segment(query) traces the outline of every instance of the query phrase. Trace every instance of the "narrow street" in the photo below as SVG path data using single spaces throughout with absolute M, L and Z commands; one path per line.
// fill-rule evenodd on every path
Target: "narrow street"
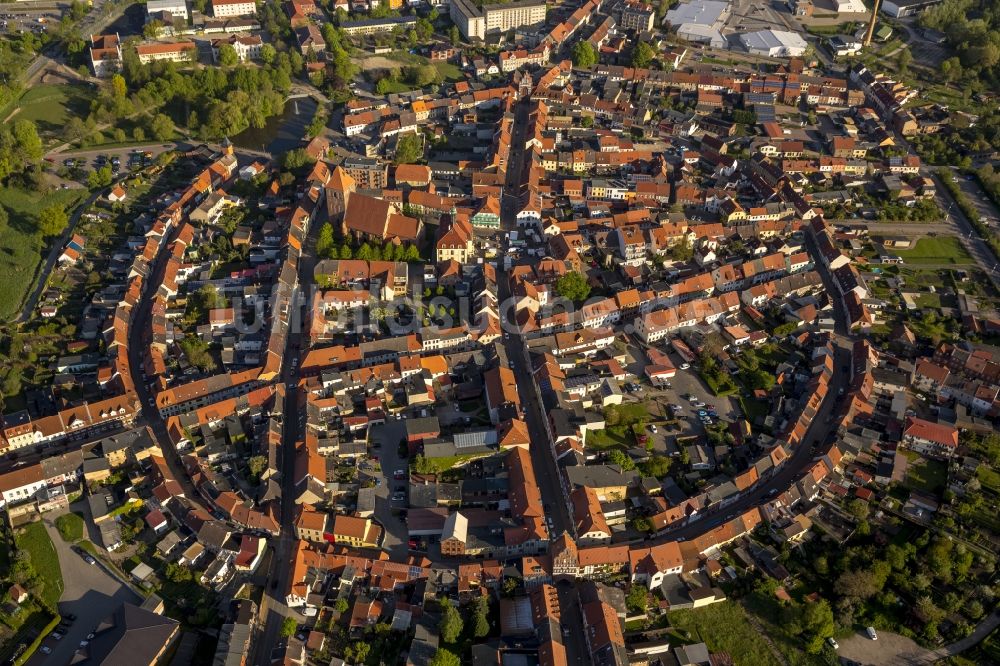
M 280 479 L 282 494 L 281 517 L 281 531 L 278 539 L 271 539 L 273 546 L 267 586 L 264 591 L 259 612 L 258 629 L 263 628 L 256 636 L 252 644 L 248 663 L 263 666 L 271 663 L 272 652 L 277 644 L 282 622 L 291 612 L 283 602 L 289 587 L 296 540 L 294 529 L 296 488 L 295 481 L 296 444 L 303 439 L 302 425 L 305 417 L 300 400 L 304 400 L 292 363 L 283 362 L 295 358 L 301 358 L 303 351 L 303 323 L 308 321 L 308 307 L 314 280 L 313 272 L 316 261 L 314 253 L 315 238 L 326 220 L 322 213 L 310 226 L 298 264 L 297 287 L 293 293 L 289 304 L 274 303 L 272 312 L 287 306 L 289 314 L 288 335 L 280 376 L 279 399 L 283 396 L 283 404 L 276 401 L 275 410 L 282 414 L 284 426 L 280 461 Z

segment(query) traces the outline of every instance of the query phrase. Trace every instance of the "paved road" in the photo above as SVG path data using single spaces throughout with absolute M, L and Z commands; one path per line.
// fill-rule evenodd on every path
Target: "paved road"
M 143 283 L 143 291 L 128 331 L 129 348 L 128 352 L 130 370 L 137 395 L 141 403 L 140 426 L 143 421 L 152 428 L 163 454 L 168 467 L 183 489 L 185 498 L 197 507 L 204 508 L 199 495 L 182 464 L 179 453 L 172 444 L 164 422 L 158 411 L 153 405 L 154 394 L 148 388 L 144 370 L 144 362 L 149 343 L 149 337 L 151 329 L 151 312 L 155 291 L 158 287 L 154 280 L 149 280 Z M 159 275 L 169 255 L 166 248 L 176 236 L 176 230 L 163 243 L 160 254 L 149 270 L 149 276 Z
M 29 319 L 47 283 L 48 278 L 55 264 L 73 233 L 82 213 L 88 209 L 103 192 L 99 191 L 91 194 L 86 201 L 79 205 L 70 217 L 66 227 L 58 239 L 52 242 L 48 256 L 45 263 L 36 279 L 33 290 L 25 302 L 19 315 L 17 321 L 23 323 Z
M 62 615 L 75 614 L 77 619 L 62 639 L 57 641 L 50 637 L 41 644 L 52 649 L 51 655 L 44 655 L 40 650 L 27 662 L 30 666 L 64 666 L 69 663 L 79 645 L 103 618 L 109 616 L 123 601 L 138 604 L 142 601 L 135 592 L 110 575 L 100 565 L 90 565 L 79 555 L 72 551 L 70 545 L 60 537 L 53 522 L 59 513 L 46 514 L 43 520 L 57 553 L 64 583 L 64 590 L 59 603 L 59 610 Z
M 285 605 L 284 598 L 290 587 L 290 576 L 296 540 L 293 525 L 295 514 L 295 446 L 305 437 L 301 427 L 306 416 L 299 403 L 301 390 L 298 386 L 296 374 L 289 363 L 283 363 L 280 376 L 286 392 L 282 414 L 284 427 L 280 463 L 282 495 L 280 538 L 270 540 L 274 545 L 267 586 L 262 599 L 256 636 L 252 644 L 248 663 L 263 666 L 270 664 L 273 651 L 277 643 L 282 622 L 288 615 L 300 616 Z M 321 214 L 313 223 L 303 244 L 303 251 L 298 263 L 298 288 L 291 298 L 289 332 L 284 359 L 301 358 L 304 344 L 301 322 L 307 321 L 309 300 L 307 296 L 313 283 L 313 272 L 316 261 L 313 251 L 316 237 L 325 222 L 325 216 Z

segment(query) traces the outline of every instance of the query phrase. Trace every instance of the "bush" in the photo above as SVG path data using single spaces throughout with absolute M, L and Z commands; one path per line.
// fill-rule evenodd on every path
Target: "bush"
M 83 537 L 83 530 L 84 524 L 83 520 L 78 514 L 72 513 L 68 513 L 58 517 L 54 523 L 62 539 L 67 542 L 73 543 L 79 540 Z

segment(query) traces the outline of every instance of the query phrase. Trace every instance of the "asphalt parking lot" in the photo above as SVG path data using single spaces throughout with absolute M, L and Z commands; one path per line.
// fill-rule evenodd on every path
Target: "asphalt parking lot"
M 72 613 L 78 617 L 59 641 L 50 636 L 43 641 L 41 646 L 50 649 L 51 653 L 47 655 L 40 648 L 26 663 L 30 666 L 69 664 L 80 644 L 102 619 L 108 616 L 123 602 L 138 604 L 142 601 L 135 592 L 110 575 L 99 564 L 89 565 L 83 557 L 72 550 L 70 545 L 59 536 L 53 522 L 60 512 L 45 515 L 44 522 L 57 554 L 64 582 L 64 590 L 58 605 L 60 613 L 65 617 Z
M 873 641 L 863 632 L 858 632 L 847 638 L 839 639 L 840 648 L 837 654 L 843 659 L 850 659 L 865 665 L 882 666 L 901 666 L 916 663 L 920 663 L 920 659 L 927 651 L 919 646 L 911 639 L 886 631 L 878 631 L 878 640 Z
M 372 444 L 380 444 L 373 452 L 378 456 L 381 472 L 381 484 L 376 486 L 375 519 L 384 527 L 383 548 L 394 558 L 405 558 L 407 552 L 408 530 L 405 521 L 393 512 L 393 508 L 400 509 L 406 507 L 404 502 L 393 502 L 391 498 L 395 487 L 407 483 L 393 478 L 396 469 L 408 469 L 408 459 L 399 457 L 398 444 L 405 436 L 405 420 L 390 418 L 383 424 L 373 426 L 370 438 Z M 359 470 L 360 475 L 364 477 L 366 467 L 362 466 Z

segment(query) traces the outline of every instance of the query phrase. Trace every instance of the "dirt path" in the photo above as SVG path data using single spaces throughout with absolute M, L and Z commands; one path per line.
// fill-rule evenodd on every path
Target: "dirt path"
M 780 652 L 764 628 L 760 623 L 758 618 L 748 611 L 745 611 L 750 623 L 765 642 L 776 659 L 784 666 L 791 666 L 784 654 Z

